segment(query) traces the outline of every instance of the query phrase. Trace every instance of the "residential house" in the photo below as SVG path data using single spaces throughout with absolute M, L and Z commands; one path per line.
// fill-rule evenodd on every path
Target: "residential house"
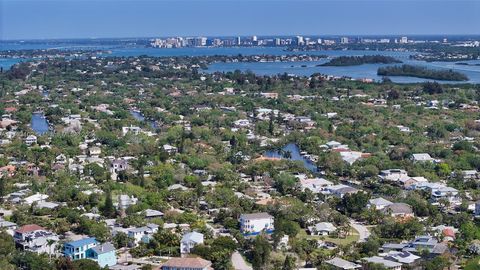
M 261 96 L 268 99 L 277 99 L 278 97 L 278 93 L 272 92 L 263 92 L 259 94 L 261 95 L 259 96 Z
M 389 169 L 387 170 L 383 170 L 381 171 L 379 176 L 382 180 L 386 181 L 395 182 L 400 180 L 401 179 L 408 179 L 409 177 L 406 171 L 402 169 Z
M 438 240 L 431 236 L 426 235 L 428 236 L 421 236 L 417 237 L 412 241 L 407 244 L 403 249 L 403 251 L 407 251 L 418 254 L 421 253 L 422 250 L 426 250 L 430 252 L 437 252 L 442 249 L 442 245 L 439 245 Z
M 36 253 L 38 254 L 43 253 L 54 255 L 55 253 L 57 242 L 59 241 L 59 237 L 54 233 L 49 231 L 42 227 L 35 224 L 31 224 L 29 225 L 25 225 L 15 230 L 14 235 L 14 240 L 17 247 L 18 248 Z
M 101 153 L 101 148 L 96 146 L 89 148 L 89 152 L 90 156 L 99 156 Z
M 369 263 L 379 264 L 383 266 L 384 268 L 394 270 L 401 270 L 402 268 L 402 264 L 400 263 L 389 260 L 387 260 L 381 257 L 377 256 L 374 256 L 370 257 L 362 258 L 362 261 L 364 261 L 366 265 Z M 368 267 L 365 268 L 368 269 Z
M 368 203 L 368 207 L 377 210 L 382 210 L 386 207 L 393 204 L 393 203 L 381 197 L 373 199 L 370 199 Z
M 11 177 L 15 175 L 16 167 L 12 165 L 5 165 L 7 166 L 0 167 L 0 177 L 5 176 Z
M 408 267 L 410 269 L 415 268 L 416 264 L 417 266 L 420 260 L 422 258 L 407 251 L 389 251 L 389 252 L 385 254 L 384 259 L 400 263 L 404 266 Z
M 480 200 L 475 203 L 474 215 L 476 216 L 480 216 Z
M 250 126 L 250 121 L 247 119 L 239 119 L 234 122 L 234 126 L 238 128 L 245 128 Z
M 330 234 L 337 230 L 337 229 L 332 223 L 326 222 L 321 222 L 319 223 L 318 223 L 313 226 L 308 227 L 308 229 L 311 235 L 320 235 L 325 236 Z
M 138 199 L 132 195 L 133 196 L 129 196 L 123 194 L 118 196 L 118 200 L 117 207 L 119 209 L 126 209 L 131 206 L 136 204 L 138 201 Z
M 136 126 L 130 126 L 128 127 L 122 127 L 122 132 L 123 136 L 127 135 L 129 133 L 136 135 L 137 135 L 141 132 L 141 128 Z
M 333 183 L 325 179 L 321 178 L 300 178 L 300 185 L 303 192 L 307 189 L 308 189 L 314 193 L 319 193 L 326 190 L 326 188 L 327 188 L 333 185 Z
M 87 250 L 91 249 L 99 244 L 95 238 L 91 237 L 87 238 L 86 238 L 75 241 L 65 243 L 64 245 L 63 252 L 64 256 L 68 257 L 72 260 L 86 259 L 87 257 Z
M 204 235 L 200 233 L 196 232 L 191 232 L 184 235 L 183 236 L 181 240 L 180 247 L 180 253 L 183 254 L 189 254 L 191 249 L 195 247 L 195 246 L 199 244 L 203 244 L 204 240 Z
M 28 145 L 32 145 L 37 143 L 37 137 L 34 135 L 30 135 L 25 138 L 25 143 Z
M 125 171 L 129 169 L 129 165 L 127 160 L 123 159 L 115 159 L 110 163 L 110 167 L 109 171 L 113 174 L 113 173 L 117 174 L 122 171 Z
M 178 150 L 177 147 L 167 144 L 166 144 L 162 146 L 163 150 L 163 151 L 170 155 L 176 154 Z
M 155 234 L 158 230 L 159 225 L 153 224 L 148 224 L 145 226 L 136 228 L 132 228 L 127 230 L 127 235 L 133 239 L 133 245 L 137 245 L 141 242 L 143 242 L 148 243 L 153 234 Z
M 160 218 L 164 216 L 164 213 L 160 211 L 151 209 L 146 209 L 145 211 L 144 209 L 145 219 L 150 220 L 156 218 Z
M 353 194 L 359 192 L 359 190 L 355 188 L 346 185 L 340 184 L 339 185 L 335 185 L 333 186 L 327 187 L 325 192 L 323 193 L 326 194 L 330 194 L 334 196 L 339 198 L 343 198 L 346 194 Z
M 23 199 L 23 203 L 27 205 L 32 205 L 34 203 L 38 203 L 46 200 L 49 196 L 45 194 L 36 193 L 36 194 L 30 196 Z
M 4 220 L 3 217 L 0 217 L 0 231 L 3 230 L 4 230 L 8 233 L 13 236 L 14 234 L 14 230 L 18 229 L 17 228 L 17 224 L 9 221 Z
M 117 260 L 115 247 L 110 243 L 104 243 L 91 248 L 86 251 L 87 260 L 88 259 L 93 260 L 97 262 L 98 263 L 100 267 L 102 267 L 109 266 L 107 267 L 113 266 L 117 264 Z
M 419 153 L 417 154 L 413 154 L 412 157 L 412 161 L 415 162 L 435 162 L 436 160 L 431 157 L 430 154 L 426 153 Z
M 161 270 L 213 270 L 212 264 L 210 261 L 197 257 L 186 257 L 184 258 L 172 258 L 166 262 L 161 266 Z
M 443 186 L 441 187 L 431 189 L 431 198 L 433 202 L 440 202 L 444 200 L 450 204 L 453 205 L 460 205 L 461 203 L 461 197 L 457 194 L 459 193 L 457 189 L 451 187 Z
M 361 265 L 348 261 L 338 257 L 335 257 L 335 258 L 325 261 L 326 264 L 330 266 L 334 269 L 350 270 L 353 269 L 361 269 L 362 267 Z
M 240 229 L 243 234 L 247 236 L 256 235 L 262 232 L 269 233 L 273 233 L 274 229 L 274 218 L 267 213 L 253 213 L 251 214 L 242 214 L 240 217 Z
M 384 214 L 389 215 L 396 218 L 409 218 L 414 217 L 414 214 L 411 206 L 405 203 L 393 203 L 385 207 L 381 210 Z

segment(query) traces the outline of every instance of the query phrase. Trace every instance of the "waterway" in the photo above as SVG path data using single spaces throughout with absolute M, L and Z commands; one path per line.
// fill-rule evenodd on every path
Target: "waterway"
M 0 50 L 40 49 L 50 48 L 65 49 L 81 48 L 94 49 L 107 49 L 112 52 L 103 56 L 133 57 L 143 55 L 155 57 L 188 56 L 237 55 L 278 55 L 299 54 L 328 55 L 327 59 L 311 62 L 274 62 L 264 63 L 260 62 L 246 63 L 239 62 L 233 63 L 214 63 L 204 72 L 225 72 L 237 70 L 246 71 L 248 70 L 260 75 L 291 74 L 301 76 L 309 76 L 316 73 L 342 77 L 344 76 L 359 79 L 367 78 L 379 81 L 383 78 L 377 75 L 377 68 L 387 65 L 381 64 L 368 64 L 356 66 L 339 67 L 329 66 L 317 66 L 335 57 L 342 56 L 382 55 L 395 57 L 407 64 L 418 65 L 436 69 L 451 69 L 465 74 L 470 78 L 469 83 L 480 83 L 480 66 L 473 66 L 457 65 L 453 62 L 427 62 L 410 59 L 411 52 L 382 51 L 366 50 L 334 50 L 299 52 L 285 51 L 284 47 L 231 47 L 179 48 L 165 49 L 141 47 L 97 46 L 91 46 L 71 45 L 62 47 L 57 44 L 3 44 Z M 422 78 L 395 76 L 390 76 L 391 80 L 398 83 L 412 83 L 430 81 Z M 0 59 L 0 67 L 7 69 L 22 59 Z M 458 61 L 472 64 L 479 63 L 478 59 L 471 61 Z M 458 83 L 460 82 L 439 81 L 443 83 Z
M 304 167 L 312 172 L 318 172 L 318 168 L 317 167 L 313 162 L 301 155 L 299 146 L 294 143 L 290 143 L 288 144 L 287 144 L 283 147 L 280 149 L 284 152 L 290 152 L 291 156 L 287 159 L 294 161 L 300 161 L 302 162 Z M 280 158 L 284 159 L 285 158 L 280 151 L 276 150 L 267 150 L 269 151 L 265 151 L 264 156 L 274 158 Z

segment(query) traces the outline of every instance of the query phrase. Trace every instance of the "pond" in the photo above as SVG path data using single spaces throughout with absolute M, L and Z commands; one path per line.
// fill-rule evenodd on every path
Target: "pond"
M 49 125 L 47 120 L 43 114 L 41 113 L 33 113 L 31 119 L 31 127 L 34 132 L 38 135 L 41 135 L 47 133 L 49 130 Z
M 315 173 L 318 172 L 318 167 L 309 159 L 301 155 L 301 153 L 300 149 L 298 145 L 294 143 L 290 143 L 281 148 L 281 151 L 277 150 L 268 150 L 263 154 L 267 157 L 276 158 L 280 158 L 285 159 L 285 158 L 282 154 L 282 152 L 290 152 L 290 157 L 287 159 L 294 161 L 300 161 L 302 162 L 304 167 L 310 171 Z
M 136 110 L 130 110 L 130 114 L 137 120 L 141 122 L 143 122 L 147 119 L 145 117 L 140 111 Z M 152 120 L 148 120 L 148 123 L 152 129 L 157 129 L 158 127 L 156 121 Z

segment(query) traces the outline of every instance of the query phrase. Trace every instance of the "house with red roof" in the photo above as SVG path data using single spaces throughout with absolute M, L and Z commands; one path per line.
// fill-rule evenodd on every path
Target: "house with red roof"
M 46 253 L 50 255 L 55 255 L 57 245 L 59 238 L 56 234 L 38 225 L 34 224 L 29 224 L 21 227 L 14 231 L 14 238 L 15 244 L 18 249 L 34 252 L 38 254 L 42 253 Z

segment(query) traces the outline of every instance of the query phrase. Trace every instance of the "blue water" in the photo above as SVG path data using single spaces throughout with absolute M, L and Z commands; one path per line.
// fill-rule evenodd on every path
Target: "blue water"
M 293 143 L 289 143 L 282 148 L 283 151 L 290 151 L 291 155 L 290 161 L 291 160 L 296 161 L 300 161 L 302 162 L 304 167 L 312 172 L 318 172 L 318 168 L 317 167 L 314 163 L 300 155 L 300 149 L 297 145 Z M 284 158 L 281 153 L 280 153 L 276 150 L 269 150 L 264 153 L 265 157 L 278 158 Z
M 336 66 L 316 66 L 329 61 L 331 59 L 320 59 L 322 60 L 311 62 L 263 62 L 246 63 L 242 62 L 228 63 L 215 63 L 210 66 L 206 72 L 217 72 L 215 71 L 228 72 L 237 70 L 246 71 L 251 71 L 260 75 L 273 75 L 286 73 L 301 76 L 309 76 L 315 73 L 337 76 L 341 77 L 345 76 L 357 79 L 369 78 L 378 81 L 382 81 L 382 76 L 377 76 L 377 68 L 392 65 L 390 64 L 368 64 L 356 66 L 334 67 Z M 424 66 L 428 68 L 437 69 L 451 69 L 463 73 L 471 79 L 467 82 L 474 83 L 480 83 L 480 66 L 461 66 L 457 65 L 453 62 L 427 62 L 408 59 L 409 53 L 382 52 L 360 51 L 329 51 L 325 53 L 332 56 L 378 54 L 393 56 L 407 64 Z M 412 83 L 428 81 L 434 81 L 421 78 L 398 76 L 390 76 L 391 80 L 398 83 Z M 472 64 L 478 62 L 477 59 L 470 61 L 461 61 Z M 449 81 L 438 81 L 444 83 L 460 83 Z
M 43 114 L 39 113 L 33 113 L 31 119 L 31 128 L 39 135 L 41 135 L 46 133 L 49 131 L 49 127 L 48 123 Z
M 130 114 L 137 120 L 141 122 L 144 122 L 146 120 L 144 115 L 139 112 L 131 110 L 130 109 Z M 156 122 L 152 120 L 148 120 L 148 123 L 151 128 L 156 129 L 158 128 L 158 126 Z
M 209 48 L 178 48 L 166 49 L 138 47 L 100 46 L 102 45 L 88 46 L 81 44 L 73 44 L 69 43 L 63 44 L 56 43 L 52 44 L 46 42 L 33 44 L 27 43 L 0 43 L 0 50 L 41 49 L 55 48 L 60 49 L 71 49 L 75 48 L 94 49 L 107 49 L 111 51 L 111 54 L 104 54 L 103 56 L 131 57 L 143 55 L 156 57 L 187 56 L 236 55 L 240 54 L 245 55 L 260 55 L 265 54 L 272 55 L 303 54 L 326 55 L 330 58 L 341 56 L 366 55 L 371 55 L 380 54 L 394 57 L 408 64 L 421 65 L 429 68 L 444 69 L 452 69 L 463 73 L 471 79 L 467 82 L 474 83 L 480 83 L 480 66 L 459 66 L 452 62 L 433 62 L 431 63 L 409 59 L 410 52 L 379 51 L 367 50 L 351 51 L 353 50 L 334 50 L 303 52 L 297 52 L 285 51 L 283 47 L 227 47 L 219 48 L 215 47 Z M 245 71 L 249 70 L 260 75 L 271 75 L 287 73 L 302 76 L 309 76 L 315 73 L 319 73 L 336 76 L 345 76 L 360 79 L 366 78 L 373 79 L 378 81 L 382 78 L 376 74 L 378 67 L 387 66 L 380 64 L 370 64 L 358 66 L 340 67 L 317 67 L 316 65 L 324 63 L 330 59 L 321 59 L 323 60 L 312 62 L 302 62 L 246 63 L 213 63 L 206 72 L 214 72 L 216 71 L 225 72 L 237 70 Z M 411 83 L 429 81 L 433 81 L 420 78 L 392 76 L 391 80 L 398 83 Z M 5 69 L 20 61 L 20 59 L 0 59 L 0 65 Z M 459 62 L 478 63 L 478 59 L 474 61 L 461 61 Z M 440 81 L 443 83 L 459 83 L 457 82 Z M 306 64 L 306 68 L 301 66 Z
M 5 70 L 10 69 L 10 67 L 17 63 L 24 61 L 25 61 L 25 59 L 11 58 L 0 58 L 0 67 L 4 69 Z

